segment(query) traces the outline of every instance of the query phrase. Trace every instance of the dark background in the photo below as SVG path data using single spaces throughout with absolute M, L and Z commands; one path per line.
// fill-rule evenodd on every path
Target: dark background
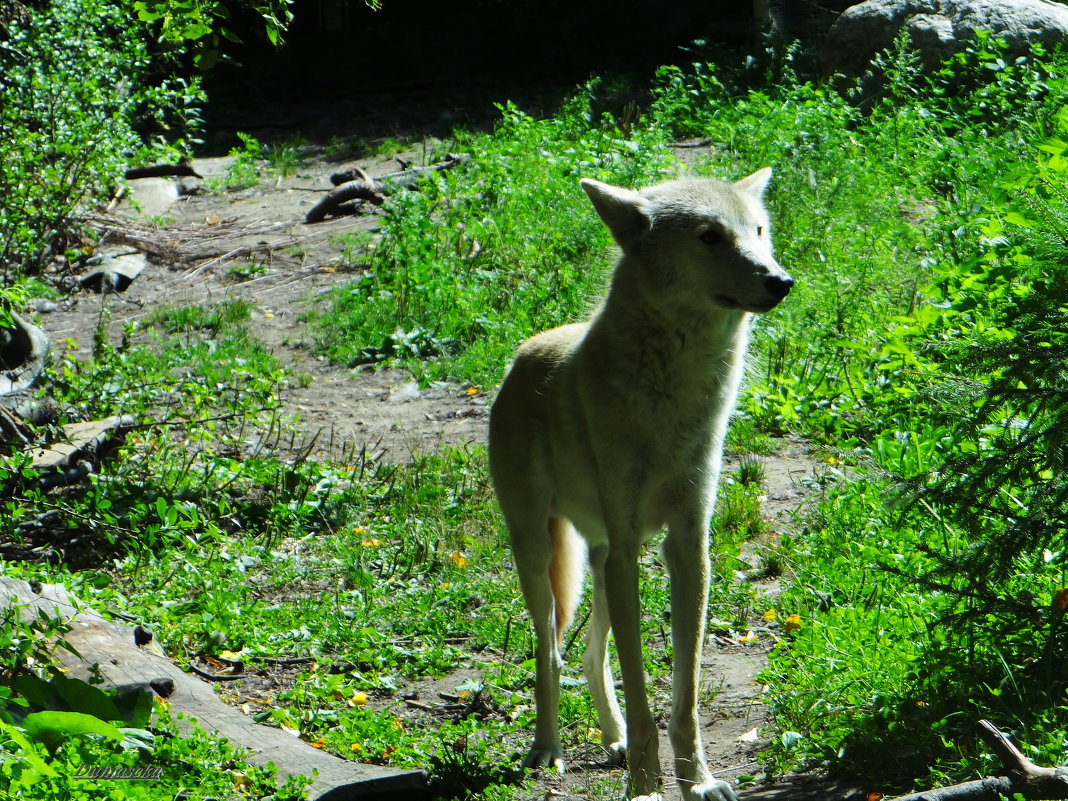
M 701 38 L 741 47 L 759 47 L 768 31 L 781 40 L 820 37 L 849 2 L 841 0 L 593 0 L 454 0 L 383 0 L 380 10 L 372 10 L 361 0 L 295 0 L 293 24 L 281 50 L 254 42 L 236 50 L 239 63 L 261 75 L 306 82 L 310 91 L 318 86 L 425 85 L 447 82 L 537 81 L 584 77 L 592 71 L 631 72 L 681 60 L 681 47 Z
M 739 59 L 800 39 L 815 47 L 850 0 L 587 0 L 577 3 L 563 0 L 382 0 L 382 8 L 373 11 L 361 0 L 295 0 L 293 23 L 281 48 L 268 45 L 256 18 L 231 20 L 244 43 L 226 46 L 227 58 L 207 73 L 209 150 L 223 152 L 236 143 L 235 131 L 251 132 L 270 140 L 297 129 L 310 140 L 328 140 L 338 132 L 357 133 L 372 139 L 418 129 L 429 135 L 445 136 L 456 126 L 485 127 L 500 118 L 493 104 L 508 99 L 535 115 L 555 112 L 555 103 L 592 75 L 650 77 L 657 66 L 701 60 Z M 620 100 L 642 103 L 640 92 Z

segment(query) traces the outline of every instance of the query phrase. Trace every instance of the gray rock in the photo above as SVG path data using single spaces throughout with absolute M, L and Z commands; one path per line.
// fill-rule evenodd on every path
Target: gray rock
M 902 28 L 909 30 L 912 46 L 920 53 L 925 69 L 935 68 L 947 57 L 963 49 L 974 40 L 974 30 L 987 30 L 1005 39 L 1013 56 L 1026 55 L 1032 43 L 1041 42 L 1051 48 L 1058 43 L 1068 44 L 1068 6 L 1048 0 L 868 0 L 848 8 L 838 19 L 827 34 L 821 52 L 821 64 L 826 74 L 841 73 L 848 76 L 860 76 L 867 70 L 873 55 L 891 46 Z
M 164 214 L 179 195 L 179 191 L 177 183 L 169 177 L 150 177 L 128 181 L 129 193 L 120 207 L 135 217 L 147 218 L 156 217 Z

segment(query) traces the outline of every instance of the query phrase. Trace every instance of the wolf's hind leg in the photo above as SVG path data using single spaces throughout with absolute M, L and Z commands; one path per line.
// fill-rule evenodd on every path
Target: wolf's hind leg
M 557 636 L 558 620 L 568 612 L 558 608 L 554 597 L 551 568 L 554 557 L 552 543 L 555 538 L 550 533 L 557 522 L 543 514 L 518 520 L 508 516 L 508 525 L 512 548 L 523 594 L 535 628 L 536 644 L 535 708 L 536 714 L 534 742 L 523 765 L 530 768 L 549 767 L 562 772 L 564 768 L 563 750 L 558 732 L 558 719 L 562 662 Z

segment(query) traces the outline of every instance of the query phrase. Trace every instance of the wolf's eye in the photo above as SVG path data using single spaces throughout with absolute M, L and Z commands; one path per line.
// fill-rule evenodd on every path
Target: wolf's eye
M 723 235 L 718 229 L 707 229 L 699 237 L 702 242 L 707 245 L 716 245 L 720 244 L 725 240 Z

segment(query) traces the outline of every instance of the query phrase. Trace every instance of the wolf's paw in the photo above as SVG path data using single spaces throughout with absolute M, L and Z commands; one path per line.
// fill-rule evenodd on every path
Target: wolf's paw
M 565 772 L 565 766 L 562 747 L 558 746 L 550 748 L 544 748 L 533 746 L 524 761 L 524 767 L 532 769 L 541 768 L 548 768 L 561 773 Z
M 664 801 L 664 796 L 660 793 L 652 793 L 654 794 L 643 795 L 632 797 L 630 801 Z
M 691 785 L 684 797 L 689 801 L 739 801 L 733 789 L 728 783 L 714 779 L 704 783 Z
M 605 746 L 606 762 L 610 767 L 622 767 L 626 765 L 626 750 L 627 746 L 625 741 L 618 741 Z

